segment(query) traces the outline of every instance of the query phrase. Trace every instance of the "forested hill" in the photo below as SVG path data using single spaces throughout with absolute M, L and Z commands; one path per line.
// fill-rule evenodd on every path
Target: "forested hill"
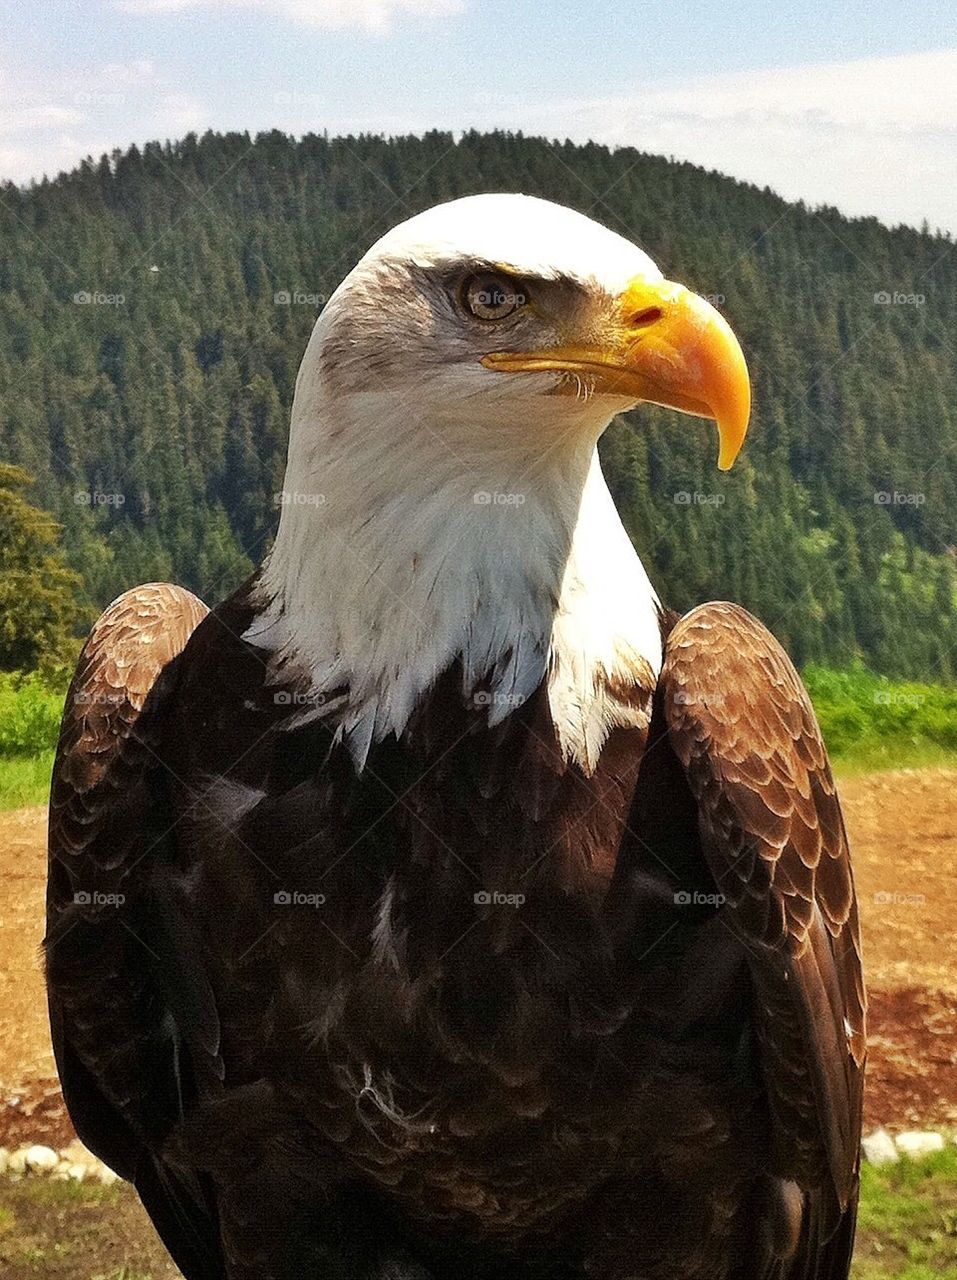
M 661 157 L 503 135 L 291 139 L 275 134 L 210 136 L 118 154 L 26 191 L 7 185 L 0 193 L 0 461 L 19 463 L 38 476 L 32 499 L 63 523 L 68 554 L 98 605 L 135 581 L 171 577 L 214 601 L 228 592 L 264 553 L 276 520 L 288 415 L 298 362 L 320 303 L 366 247 L 391 224 L 435 202 L 482 190 L 521 190 L 571 204 L 638 240 L 671 276 L 716 299 L 742 339 L 756 384 L 753 429 L 742 458 L 728 477 L 716 473 L 714 430 L 677 415 L 641 409 L 610 432 L 603 447 L 606 469 L 628 527 L 666 602 L 680 609 L 716 596 L 739 600 L 767 621 L 798 659 L 845 663 L 857 656 L 888 672 L 952 679 L 957 664 L 954 553 L 957 534 L 957 253 L 949 239 L 786 203 L 771 193 Z

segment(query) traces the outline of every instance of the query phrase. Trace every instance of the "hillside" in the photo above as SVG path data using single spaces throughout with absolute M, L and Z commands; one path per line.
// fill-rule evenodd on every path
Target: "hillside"
M 847 663 L 858 656 L 887 673 L 952 680 L 957 629 L 953 549 L 957 541 L 957 259 L 951 240 L 803 207 L 698 168 L 639 153 L 498 135 L 293 140 L 275 134 L 212 136 L 118 154 L 26 191 L 7 185 L 0 194 L 0 460 L 21 464 L 38 476 L 34 497 L 63 523 L 68 554 L 97 606 L 136 580 L 174 577 L 214 602 L 234 586 L 268 547 L 282 475 L 287 416 L 298 361 L 321 301 L 366 247 L 389 225 L 432 203 L 476 190 L 519 189 L 574 205 L 639 241 L 670 275 L 711 296 L 730 318 L 749 356 L 755 384 L 753 431 L 744 455 L 729 477 L 715 472 L 713 432 L 673 415 L 641 409 L 609 433 L 604 446 L 606 469 L 626 522 L 666 601 L 678 609 L 716 595 L 737 599 L 765 618 L 800 662 Z

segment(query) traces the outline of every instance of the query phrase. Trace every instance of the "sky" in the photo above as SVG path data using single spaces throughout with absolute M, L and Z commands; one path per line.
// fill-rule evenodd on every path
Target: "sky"
M 137 142 L 212 129 L 395 133 L 501 127 L 579 141 L 588 139 L 676 156 L 772 188 L 788 198 L 835 205 L 848 214 L 957 231 L 957 3 L 953 0 L 836 0 L 646 3 L 642 0 L 562 0 L 509 4 L 502 0 L 33 0 L 0 1 L 0 177 L 20 182 L 72 168 L 83 158 Z

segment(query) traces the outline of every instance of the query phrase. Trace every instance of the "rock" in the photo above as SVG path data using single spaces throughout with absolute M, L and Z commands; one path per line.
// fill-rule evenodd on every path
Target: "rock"
M 917 1158 L 943 1150 L 945 1145 L 943 1135 L 939 1133 L 926 1131 L 910 1131 L 899 1134 L 896 1139 L 897 1150 L 902 1154 L 912 1158 Z
M 60 1160 L 69 1164 L 81 1164 L 88 1169 L 94 1169 L 99 1163 L 96 1157 L 83 1144 L 79 1139 L 74 1139 L 70 1144 L 59 1152 Z
M 59 1163 L 59 1158 L 56 1152 L 49 1147 L 41 1145 L 35 1145 L 28 1148 L 25 1155 L 25 1162 L 27 1170 L 34 1173 L 51 1173 Z
M 868 1163 L 874 1165 L 880 1165 L 894 1163 L 899 1160 L 899 1154 L 893 1138 L 883 1126 L 862 1139 L 862 1152 L 864 1160 Z
M 0 1176 L 16 1180 L 28 1174 L 51 1177 L 56 1180 L 81 1182 L 96 1177 L 104 1185 L 112 1185 L 118 1177 L 101 1162 L 77 1139 L 59 1152 L 41 1144 L 26 1145 L 12 1152 L 0 1146 Z
M 53 1178 L 60 1181 L 70 1181 L 83 1182 L 91 1171 L 87 1164 L 72 1161 L 68 1158 L 63 1158 L 62 1154 L 56 1169 L 51 1173 Z

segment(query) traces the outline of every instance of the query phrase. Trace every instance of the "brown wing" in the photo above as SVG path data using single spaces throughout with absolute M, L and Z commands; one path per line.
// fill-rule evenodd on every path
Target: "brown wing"
M 795 668 L 769 631 L 740 607 L 721 603 L 700 606 L 677 622 L 669 637 L 661 680 L 670 741 L 697 803 L 701 848 L 719 890 L 727 898 L 730 925 L 747 948 L 755 991 L 755 1017 L 774 1132 L 773 1171 L 806 1187 L 820 1186 L 829 1172 L 839 1214 L 853 1214 L 858 1175 L 865 1037 L 865 1007 L 857 909 L 847 838 L 835 786 L 813 709 Z
M 49 838 L 51 857 L 72 875 L 88 876 L 90 867 L 116 860 L 99 838 L 120 794 L 148 760 L 148 737 L 134 735 L 135 726 L 160 674 L 182 650 L 193 631 L 209 610 L 189 592 L 169 584 L 155 583 L 133 588 L 114 601 L 96 622 L 81 653 L 65 705 L 51 789 Z M 52 899 L 51 907 L 63 905 Z
M 186 642 L 208 612 L 202 602 L 185 590 L 166 584 L 147 584 L 123 594 L 99 617 L 84 647 L 65 703 L 50 800 L 46 954 L 47 982 L 53 1044 L 66 1104 L 82 1141 L 122 1175 L 135 1182 L 165 1242 L 188 1276 L 214 1276 L 216 1247 L 208 1207 L 165 1166 L 157 1153 L 200 1072 L 217 1072 L 219 1028 L 210 988 L 191 948 L 196 945 L 177 909 L 174 880 L 163 879 L 174 837 L 166 804 L 166 771 L 161 762 L 163 711 Z

